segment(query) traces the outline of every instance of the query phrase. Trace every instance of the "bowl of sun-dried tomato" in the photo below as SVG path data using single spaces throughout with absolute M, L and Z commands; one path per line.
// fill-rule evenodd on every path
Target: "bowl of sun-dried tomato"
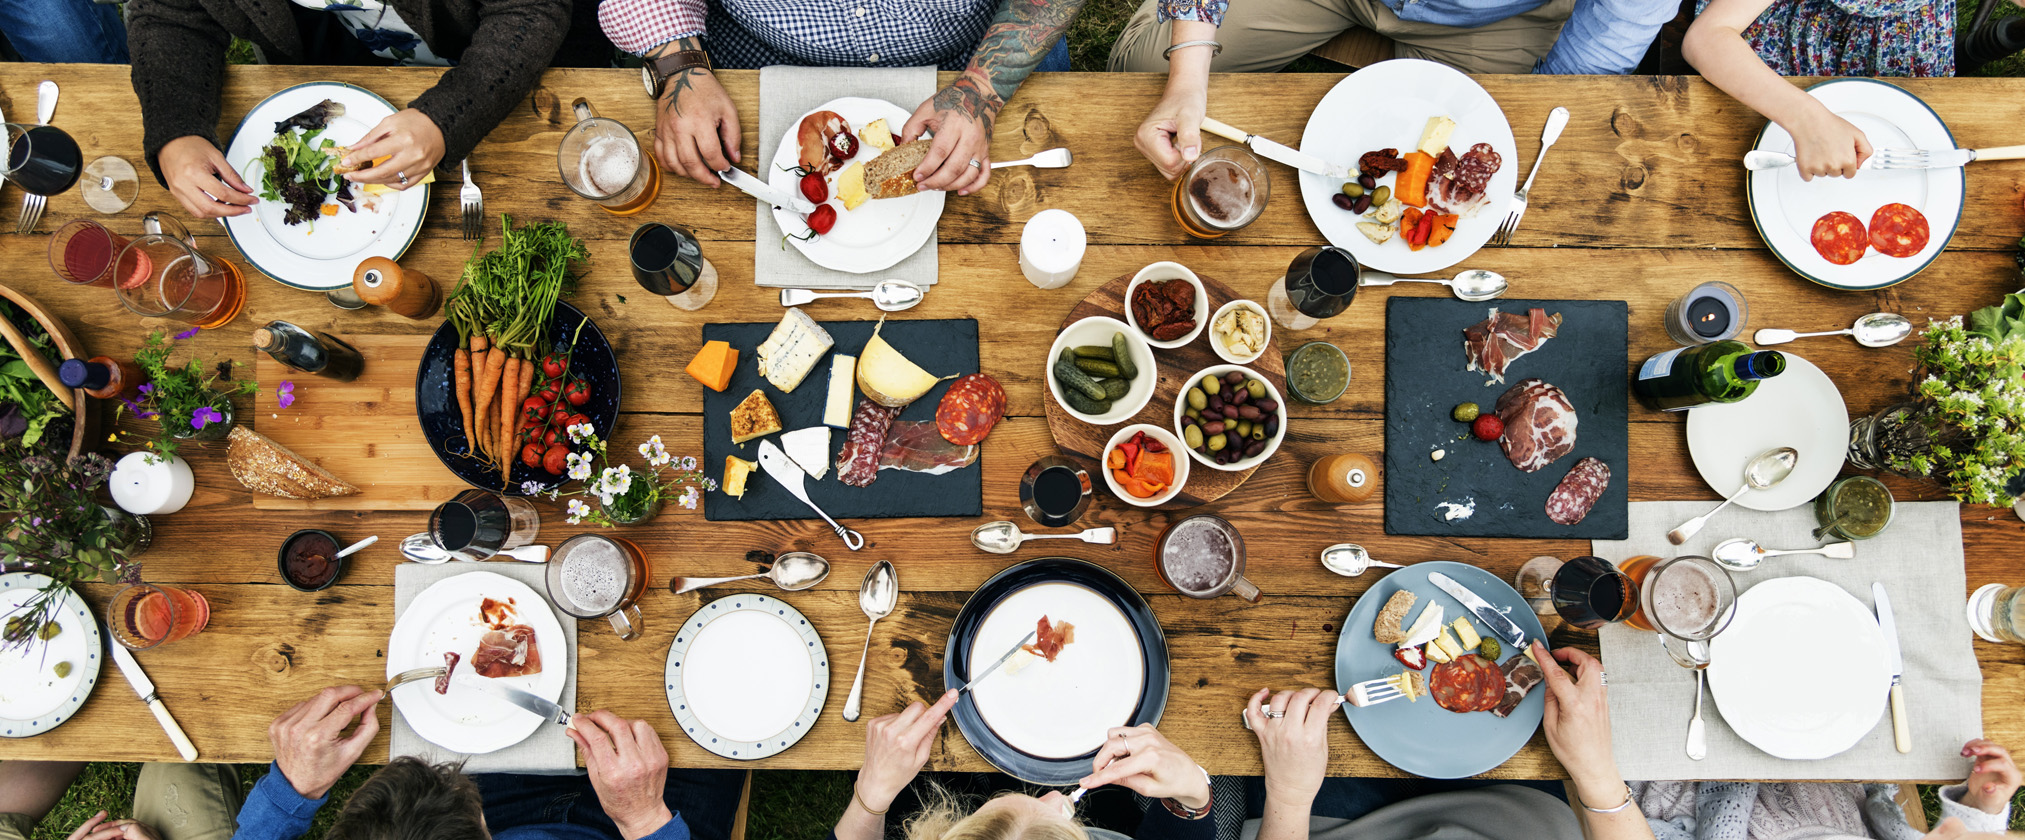
M 1164 261 L 1152 264 L 1140 270 L 1128 285 L 1125 295 L 1127 321 L 1154 347 L 1171 350 L 1188 344 L 1202 333 L 1209 316 L 1208 296 L 1200 280 L 1191 270 L 1175 262 Z

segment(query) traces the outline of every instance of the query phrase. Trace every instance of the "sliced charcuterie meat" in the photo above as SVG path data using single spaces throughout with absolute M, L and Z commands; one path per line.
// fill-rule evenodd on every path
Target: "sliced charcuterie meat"
M 542 670 L 541 658 L 534 629 L 526 625 L 513 625 L 498 629 L 490 630 L 484 634 L 470 659 L 470 668 L 481 676 L 494 679 L 539 674 Z
M 1502 699 L 1492 711 L 1494 715 L 1502 718 L 1510 715 L 1524 699 L 1530 690 L 1544 680 L 1544 675 L 1540 666 L 1522 654 L 1507 660 L 1505 692 Z
M 1441 212 L 1461 216 L 1469 216 L 1488 203 L 1488 183 L 1502 165 L 1502 157 L 1487 143 L 1478 143 L 1458 159 L 1447 149 L 1437 160 L 1428 196 L 1430 205 Z
M 1927 246 L 1930 236 L 1929 222 L 1919 210 L 1901 203 L 1891 203 L 1879 207 L 1872 216 L 1869 228 L 1869 245 L 1881 253 L 1898 258 L 1911 257 L 1921 252 Z
M 435 692 L 441 695 L 447 694 L 452 676 L 462 656 L 455 652 L 446 652 L 444 656 L 445 662 L 444 667 L 446 671 L 435 679 L 434 688 Z
M 836 171 L 841 165 L 829 151 L 830 144 L 836 136 L 851 132 L 851 126 L 841 115 L 829 110 L 820 110 L 807 115 L 799 125 L 797 134 L 798 152 L 798 162 L 804 170 L 826 175 Z
M 1452 712 L 1463 713 L 1493 710 L 1504 698 L 1506 678 L 1497 664 L 1474 654 L 1467 654 L 1447 663 L 1438 664 L 1429 680 L 1429 692 L 1439 706 Z
M 868 486 L 876 479 L 884 449 L 887 432 L 901 409 L 882 406 L 869 399 L 861 399 L 857 407 L 837 463 L 839 480 L 847 485 L 857 487 Z
M 935 423 L 926 421 L 894 421 L 885 433 L 878 464 L 879 469 L 894 469 L 938 475 L 968 466 L 978 459 L 981 447 L 975 444 L 959 445 L 947 441 Z
M 1502 313 L 1493 306 L 1488 318 L 1463 330 L 1468 370 L 1488 372 L 1494 382 L 1504 383 L 1504 374 L 1512 363 L 1524 355 L 1537 349 L 1556 335 L 1563 319 L 1560 313 L 1549 315 L 1542 308 L 1532 308 L 1525 314 L 1510 312 Z
M 1499 442 L 1508 459 L 1516 468 L 1528 473 L 1537 471 L 1572 451 L 1576 443 L 1578 420 L 1575 409 L 1560 388 L 1536 378 L 1528 378 L 1515 384 L 1500 396 L 1494 410 L 1505 427 Z
M 1823 216 L 1814 223 L 1811 234 L 1811 240 L 1814 247 L 1823 258 L 1836 265 L 1850 265 L 1861 259 L 1870 246 L 1870 239 L 1861 220 L 1848 212 L 1834 211 Z
M 1546 512 L 1551 521 L 1564 525 L 1574 525 L 1580 523 L 1607 489 L 1611 476 L 1611 469 L 1605 462 L 1592 457 L 1585 457 L 1577 462 L 1552 492 L 1546 504 Z
M 993 377 L 981 373 L 964 375 L 953 382 L 938 405 L 935 422 L 941 434 L 949 443 L 964 446 L 980 443 L 1004 415 L 1007 403 L 1005 390 Z

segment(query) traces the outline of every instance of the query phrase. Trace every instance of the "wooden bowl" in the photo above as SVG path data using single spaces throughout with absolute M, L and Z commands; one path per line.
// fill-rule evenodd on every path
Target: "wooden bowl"
M 81 342 L 62 320 L 29 296 L 4 285 L 0 285 L 0 296 L 34 319 L 52 339 L 61 357 L 51 360 L 54 365 L 70 358 L 89 358 Z M 75 406 L 74 429 L 69 455 L 73 457 L 87 450 L 87 442 L 97 440 L 97 414 L 88 396 L 80 388 L 72 391 Z

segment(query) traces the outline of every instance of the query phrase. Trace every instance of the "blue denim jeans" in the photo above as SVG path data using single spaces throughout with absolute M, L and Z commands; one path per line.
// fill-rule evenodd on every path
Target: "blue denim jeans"
M 1565 801 L 1565 791 L 1561 782 L 1554 781 L 1464 779 L 1452 780 L 1332 777 L 1325 779 L 1311 809 L 1314 816 L 1354 820 L 1385 806 L 1432 793 L 1465 790 L 1504 784 L 1513 784 L 1539 789 Z M 1261 818 L 1266 797 L 1263 777 L 1246 777 L 1247 818 Z
M 604 812 L 587 776 L 550 776 L 506 774 L 474 774 L 470 777 L 481 787 L 487 825 L 494 834 L 522 826 L 569 824 L 586 827 L 614 840 L 622 837 L 613 821 Z M 670 769 L 662 797 L 669 810 L 683 820 L 695 840 L 726 840 L 734 820 L 744 778 L 744 770 Z
M 1065 72 L 1071 69 L 1066 35 L 1064 35 L 1044 57 L 1035 72 Z
M 4 0 L 0 5 L 0 33 L 21 57 L 30 62 L 129 63 L 129 55 L 125 29 L 118 6 L 94 3 L 90 0 Z

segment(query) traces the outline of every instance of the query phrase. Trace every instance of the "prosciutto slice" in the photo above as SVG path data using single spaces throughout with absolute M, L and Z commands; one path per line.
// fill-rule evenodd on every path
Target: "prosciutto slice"
M 1458 159 L 1451 150 L 1444 150 L 1432 169 L 1428 197 L 1429 205 L 1439 211 L 1460 216 L 1472 215 L 1488 203 L 1488 182 L 1502 164 L 1501 156 L 1489 144 L 1478 143 Z
M 1463 330 L 1467 370 L 1488 372 L 1492 382 L 1503 384 L 1505 373 L 1513 362 L 1524 355 L 1538 349 L 1548 340 L 1556 336 L 1563 319 L 1560 313 L 1549 315 L 1542 308 L 1532 308 L 1526 314 L 1502 313 L 1493 306 L 1487 319 Z
M 528 676 L 540 673 L 542 668 L 535 630 L 527 625 L 511 625 L 503 628 L 491 630 L 484 634 L 470 660 L 470 666 L 478 675 L 489 678 Z
M 1560 388 L 1536 378 L 1529 378 L 1515 384 L 1500 396 L 1495 406 L 1495 412 L 1506 427 L 1499 441 L 1508 459 L 1517 468 L 1530 474 L 1574 450 L 1578 422 L 1575 409 Z
M 1545 679 L 1541 667 L 1522 654 L 1508 660 L 1509 666 L 1505 668 L 1506 683 L 1504 696 L 1491 713 L 1501 718 L 1509 716 L 1523 700 L 1530 690 Z
M 937 475 L 965 467 L 977 461 L 981 449 L 980 445 L 959 445 L 951 443 L 943 437 L 936 421 L 894 421 L 887 430 L 878 463 L 879 470 L 895 469 Z
M 1036 638 L 1035 642 L 1020 646 L 1023 651 L 1051 662 L 1055 661 L 1063 647 L 1074 642 L 1075 638 L 1074 625 L 1065 621 L 1055 621 L 1052 626 L 1045 615 L 1038 620 Z

